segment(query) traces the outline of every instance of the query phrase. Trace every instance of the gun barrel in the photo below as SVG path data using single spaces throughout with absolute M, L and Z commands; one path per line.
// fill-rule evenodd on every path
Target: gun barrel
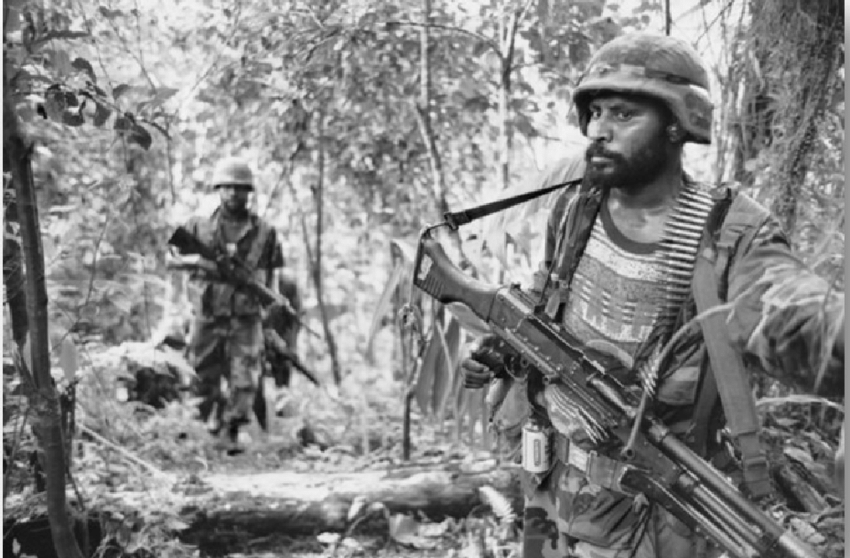
M 729 525 L 758 550 L 765 556 L 774 556 L 773 552 L 777 551 L 788 558 L 817 558 L 815 551 L 771 519 L 746 498 L 721 475 L 680 440 L 671 434 L 668 428 L 653 418 L 646 430 L 647 438 L 672 460 L 692 473 L 697 480 L 696 486 L 686 487 L 686 491 L 692 492 L 696 500 L 705 507 L 716 510 L 718 514 L 723 514 L 723 510 L 717 510 L 717 500 L 726 503 L 744 520 L 755 529 L 749 529 L 741 525 Z

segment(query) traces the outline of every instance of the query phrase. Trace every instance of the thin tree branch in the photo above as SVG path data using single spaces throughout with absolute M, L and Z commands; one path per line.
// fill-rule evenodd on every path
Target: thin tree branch
M 437 29 L 462 34 L 475 39 L 486 45 L 496 53 L 500 53 L 500 49 L 499 44 L 487 37 L 473 31 L 454 26 L 431 23 L 427 26 L 432 29 Z M 398 20 L 389 21 L 383 22 L 384 25 L 389 26 L 395 25 L 417 27 L 421 27 L 425 24 L 419 22 Z
M 171 480 L 171 476 L 166 473 L 152 464 L 138 457 L 127 450 L 110 441 L 99 434 L 90 429 L 84 425 L 79 425 L 81 432 L 89 436 L 101 444 L 119 453 L 129 461 L 148 470 L 158 477 Z

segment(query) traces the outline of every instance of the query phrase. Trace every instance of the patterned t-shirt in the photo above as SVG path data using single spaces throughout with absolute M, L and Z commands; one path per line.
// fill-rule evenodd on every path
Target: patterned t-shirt
M 659 320 L 671 320 L 688 294 L 692 271 L 704 220 L 711 206 L 711 198 L 707 193 L 689 185 L 680 192 L 676 208 L 665 226 L 664 238 L 659 243 L 640 243 L 628 238 L 616 228 L 605 203 L 601 207 L 584 253 L 574 275 L 564 318 L 564 326 L 585 342 L 600 346 L 614 346 L 631 358 Z

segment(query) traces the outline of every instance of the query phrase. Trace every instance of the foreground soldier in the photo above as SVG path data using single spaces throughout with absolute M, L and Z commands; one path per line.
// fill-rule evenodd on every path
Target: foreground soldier
M 237 443 L 240 426 L 248 422 L 261 373 L 264 342 L 262 326 L 263 311 L 256 297 L 243 289 L 220 280 L 214 263 L 182 257 L 182 262 L 195 267 L 191 277 L 201 282 L 202 292 L 197 303 L 190 347 L 190 356 L 199 378 L 199 394 L 203 399 L 199 407 L 200 417 L 206 423 L 215 409 L 213 434 L 222 434 L 222 444 L 230 455 L 244 451 Z M 248 198 L 254 187 L 253 171 L 246 162 L 237 158 L 228 158 L 219 162 L 214 170 L 210 186 L 220 191 L 221 204 L 209 218 L 193 218 L 186 226 L 199 240 L 230 256 L 238 256 L 256 275 L 257 280 L 270 287 L 274 285 L 274 270 L 283 266 L 282 252 L 274 230 L 248 209 Z
M 548 223 L 544 261 L 533 287 L 548 294 L 547 312 L 594 351 L 607 354 L 627 372 L 623 380 L 639 391 L 648 381 L 635 373 L 697 313 L 726 301 L 736 301 L 733 314 L 714 312 L 720 321 L 702 320 L 676 343 L 674 364 L 655 378 L 651 410 L 699 454 L 737 479 L 751 496 L 769 495 L 770 481 L 756 431 L 737 428 L 735 441 L 743 455 L 744 470 L 740 472 L 718 436 L 724 423 L 745 424 L 755 408 L 748 388 L 738 393 L 740 407 L 721 404 L 731 374 L 747 379 L 743 360 L 781 380 L 810 391 L 824 357 L 834 354 L 820 387 L 824 393 L 843 390 L 843 329 L 821 327 L 843 319 L 843 295 L 830 291 L 828 284 L 797 263 L 775 219 L 752 199 L 725 189 L 713 194 L 691 181 L 682 168 L 682 147 L 685 142 L 710 143 L 712 111 L 706 73 L 696 53 L 687 44 L 669 37 L 639 34 L 623 36 L 605 45 L 593 58 L 574 95 L 582 131 L 590 140 L 582 183 L 568 188 L 556 203 Z M 544 385 L 536 373 L 513 381 L 497 357 L 502 350 L 489 338 L 463 364 L 466 387 L 483 387 L 493 380 L 513 382 L 511 412 L 494 421 L 506 432 L 516 432 L 521 424 L 531 434 L 547 436 L 554 455 L 547 473 L 525 475 L 526 499 L 523 558 L 678 558 L 719 555 L 719 551 L 660 506 L 625 495 L 614 489 L 618 455 L 614 448 L 597 447 L 586 434 L 576 411 L 568 417 L 555 402 L 558 385 Z M 564 182 L 575 162 L 565 161 L 545 177 L 543 186 Z

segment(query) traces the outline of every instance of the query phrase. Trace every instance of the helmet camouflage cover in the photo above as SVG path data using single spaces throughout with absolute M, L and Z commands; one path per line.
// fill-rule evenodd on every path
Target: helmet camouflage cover
M 578 110 L 581 132 L 586 135 L 589 118 L 589 103 L 595 95 L 604 92 L 615 92 L 640 94 L 657 98 L 666 104 L 687 134 L 684 140 L 704 144 L 711 144 L 711 136 L 713 104 L 710 99 L 708 74 L 697 52 L 687 43 L 679 39 L 661 35 L 635 33 L 621 36 L 603 45 L 591 59 L 574 93 L 574 101 Z
M 254 190 L 254 181 L 253 172 L 249 164 L 244 159 L 237 157 L 228 157 L 219 161 L 216 165 L 212 173 L 211 186 L 214 188 L 225 185 L 247 186 Z

